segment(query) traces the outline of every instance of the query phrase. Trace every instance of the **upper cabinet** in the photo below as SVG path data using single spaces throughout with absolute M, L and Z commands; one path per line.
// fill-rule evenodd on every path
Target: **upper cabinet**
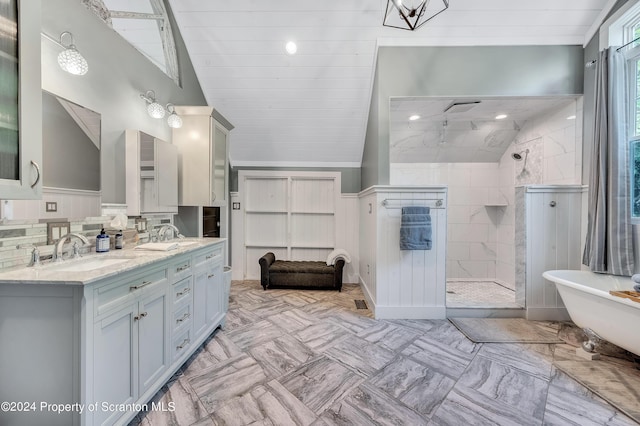
M 183 120 L 182 128 L 173 129 L 173 144 L 177 146 L 179 151 L 179 206 L 226 206 L 228 190 L 228 153 L 229 133 L 233 126 L 226 121 L 216 110 L 211 107 L 176 106 L 175 110 Z
M 41 199 L 42 189 L 41 163 L 42 157 L 42 122 L 40 32 L 40 2 L 30 2 L 29 7 L 22 7 L 18 13 L 18 0 L 0 1 L 0 18 L 3 23 L 3 29 L 0 33 L 0 199 Z
M 176 146 L 136 130 L 127 130 L 125 134 L 126 190 L 127 214 L 131 216 L 135 216 L 145 213 L 174 213 L 178 211 L 178 151 Z

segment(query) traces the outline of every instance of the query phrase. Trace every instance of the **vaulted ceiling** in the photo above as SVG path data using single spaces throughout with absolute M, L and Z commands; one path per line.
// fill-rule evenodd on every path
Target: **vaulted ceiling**
M 327 166 L 359 167 L 362 157 L 377 45 L 441 46 L 506 45 L 583 45 L 615 1 L 609 0 L 450 0 L 450 7 L 419 30 L 411 32 L 381 26 L 387 0 L 351 0 L 329 1 L 294 0 L 169 0 L 174 15 L 208 103 L 222 113 L 235 127 L 232 134 L 230 154 L 233 166 Z M 286 54 L 285 43 L 295 41 L 298 47 L 296 55 Z

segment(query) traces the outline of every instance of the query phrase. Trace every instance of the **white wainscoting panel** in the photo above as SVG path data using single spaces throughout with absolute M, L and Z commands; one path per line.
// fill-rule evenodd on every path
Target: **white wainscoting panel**
M 3 207 L 2 217 L 11 220 L 50 219 L 62 218 L 73 219 L 82 219 L 86 217 L 94 217 L 101 216 L 101 191 L 95 191 L 81 190 L 47 187 L 43 187 L 42 200 L 19 200 L 5 201 Z M 57 206 L 57 212 L 46 212 L 46 204 L 53 201 Z
M 517 241 L 518 264 L 525 266 L 517 268 L 516 287 L 520 289 L 519 294 L 526 293 L 526 317 L 530 320 L 569 320 L 568 314 L 554 283 L 543 278 L 542 273 L 547 270 L 560 269 L 581 269 L 582 213 L 583 194 L 587 188 L 579 185 L 557 185 L 543 186 L 534 185 L 517 189 L 518 196 L 524 199 L 524 203 L 517 203 L 517 223 L 525 223 L 524 241 Z
M 372 303 L 376 318 L 416 318 L 433 319 L 446 317 L 445 301 L 446 297 L 447 189 L 441 186 L 413 187 L 375 186 L 361 193 L 361 234 L 361 279 L 365 292 Z M 430 206 L 433 245 L 431 250 L 400 250 L 399 241 L 401 218 L 401 206 L 421 205 Z M 364 253 L 365 245 L 375 246 L 375 250 Z M 442 200 L 442 208 L 434 208 L 437 200 Z M 388 199 L 388 206 L 383 204 Z

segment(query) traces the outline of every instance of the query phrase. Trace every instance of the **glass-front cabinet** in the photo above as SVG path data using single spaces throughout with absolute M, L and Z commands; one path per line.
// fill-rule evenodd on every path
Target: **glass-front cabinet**
M 0 18 L 3 24 L 0 33 L 0 199 L 32 199 L 41 197 L 42 180 L 40 166 L 42 155 L 42 114 L 40 56 L 40 10 L 39 2 L 30 2 L 29 7 L 19 8 L 20 3 L 26 3 L 26 0 L 9 0 L 0 2 Z

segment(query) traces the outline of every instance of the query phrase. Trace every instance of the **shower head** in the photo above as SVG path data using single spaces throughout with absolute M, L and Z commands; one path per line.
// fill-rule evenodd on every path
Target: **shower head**
M 512 153 L 511 157 L 515 160 L 518 161 L 520 161 L 527 157 L 529 152 L 529 149 L 524 150 L 526 151 L 522 151 L 518 153 Z M 524 154 L 524 158 L 523 156 L 522 154 Z

